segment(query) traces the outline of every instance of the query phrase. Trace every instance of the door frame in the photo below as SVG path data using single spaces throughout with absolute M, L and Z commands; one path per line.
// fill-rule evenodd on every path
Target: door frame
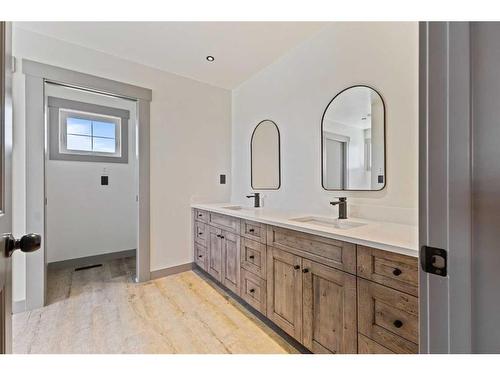
M 419 248 L 425 245 L 448 250 L 448 276 L 442 277 L 420 271 L 419 285 L 420 305 L 420 353 L 472 353 L 472 281 L 471 277 L 472 221 L 472 128 L 470 37 L 470 22 L 420 22 L 419 29 Z
M 136 101 L 137 109 L 138 135 L 138 227 L 136 281 L 141 282 L 150 280 L 150 103 L 152 99 L 152 90 L 112 80 L 41 63 L 23 58 L 22 63 L 22 71 L 25 76 L 26 169 L 26 231 L 46 234 L 45 227 L 45 181 L 46 125 L 44 87 L 46 82 L 50 82 Z M 45 306 L 47 265 L 46 260 L 45 242 L 43 238 L 40 251 L 26 255 L 26 309 L 30 310 Z

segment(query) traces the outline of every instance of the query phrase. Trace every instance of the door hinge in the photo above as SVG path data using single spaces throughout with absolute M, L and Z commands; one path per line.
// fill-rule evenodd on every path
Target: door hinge
M 422 268 L 425 272 L 442 276 L 447 276 L 447 251 L 443 249 L 427 246 L 422 246 L 420 252 L 420 259 Z

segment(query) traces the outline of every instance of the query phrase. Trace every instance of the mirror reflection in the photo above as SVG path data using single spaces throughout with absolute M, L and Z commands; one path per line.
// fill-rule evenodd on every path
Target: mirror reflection
M 268 120 L 264 120 L 257 125 L 252 135 L 251 142 L 251 185 L 253 189 L 259 190 L 270 190 L 279 189 L 280 185 L 280 139 L 279 130 L 276 124 L 272 121 Z
M 382 97 L 373 89 L 366 86 L 353 86 L 339 93 L 329 104 L 324 113 L 322 121 L 322 183 L 324 188 L 328 190 L 380 190 L 384 188 L 386 180 L 385 163 L 385 111 Z

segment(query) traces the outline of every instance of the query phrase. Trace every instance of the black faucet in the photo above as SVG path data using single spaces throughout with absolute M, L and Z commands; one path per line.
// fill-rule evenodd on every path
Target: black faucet
M 337 205 L 339 206 L 338 215 L 338 219 L 347 219 L 347 198 L 345 197 L 338 197 L 339 200 L 334 202 L 330 202 L 331 205 Z
M 248 195 L 245 197 L 250 198 L 254 198 L 254 206 L 255 208 L 259 208 L 260 206 L 260 193 L 255 193 L 252 195 Z

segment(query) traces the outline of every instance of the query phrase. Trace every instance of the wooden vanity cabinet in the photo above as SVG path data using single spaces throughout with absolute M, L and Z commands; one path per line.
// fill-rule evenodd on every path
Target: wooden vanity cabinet
M 267 247 L 267 317 L 275 323 L 288 334 L 300 342 L 302 341 L 302 288 L 303 284 L 302 279 L 302 258 L 289 252 L 284 251 L 273 247 Z
M 236 234 L 210 226 L 209 225 L 208 246 L 208 273 L 218 281 L 235 293 L 239 295 L 240 275 L 240 236 Z
M 222 272 L 221 276 L 222 280 L 222 284 L 239 296 L 240 276 L 240 236 L 223 230 L 221 234 L 222 258 Z
M 267 314 L 268 318 L 314 353 L 357 353 L 356 300 L 356 276 L 276 248 L 268 247 L 267 304 Z
M 211 226 L 209 226 L 208 237 L 208 273 L 218 281 L 222 283 L 222 230 Z
M 268 318 L 285 332 L 314 353 L 360 353 L 365 354 L 418 353 L 418 262 L 417 258 L 242 219 L 207 211 L 194 209 L 193 237 L 195 264 Z
M 356 280 L 355 276 L 303 258 L 302 266 L 303 284 L 303 329 L 303 345 L 314 353 L 357 353 L 357 319 Z

